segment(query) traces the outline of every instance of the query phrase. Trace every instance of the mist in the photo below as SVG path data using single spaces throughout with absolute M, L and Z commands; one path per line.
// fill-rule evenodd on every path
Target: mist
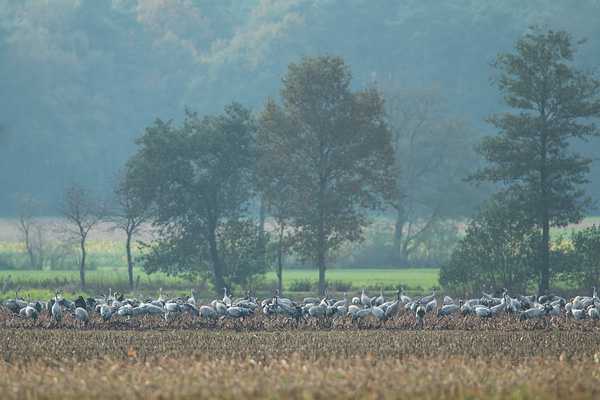
M 351 66 L 357 88 L 374 82 L 382 87 L 402 83 L 418 87 L 439 86 L 448 111 L 471 118 L 473 126 L 481 135 L 494 133 L 484 120 L 490 113 L 502 111 L 498 90 L 488 80 L 494 72 L 489 63 L 499 52 L 513 52 L 515 42 L 533 23 L 545 28 L 571 32 L 574 42 L 587 37 L 587 43 L 578 46 L 574 65 L 581 69 L 595 69 L 600 63 L 600 2 L 584 1 L 573 3 L 555 0 L 545 2 L 456 0 L 452 1 L 333 1 L 246 0 L 228 1 L 140 0 L 78 1 L 0 0 L 0 216 L 11 216 L 15 209 L 14 193 L 29 193 L 44 203 L 43 214 L 54 215 L 56 199 L 69 183 L 78 179 L 100 192 L 108 190 L 110 179 L 137 150 L 134 140 L 156 119 L 182 121 L 186 107 L 201 114 L 218 113 L 233 100 L 259 113 L 267 96 L 276 96 L 289 63 L 298 62 L 303 54 L 330 53 L 341 55 Z M 600 165 L 594 163 L 586 189 L 594 196 L 600 192 Z M 575 145 L 575 149 L 592 158 L 600 153 L 600 140 Z

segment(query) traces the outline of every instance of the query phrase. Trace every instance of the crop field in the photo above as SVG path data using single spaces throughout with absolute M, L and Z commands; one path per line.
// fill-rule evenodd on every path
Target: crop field
M 93 312 L 87 328 L 66 314 L 58 325 L 45 313 L 36 320 L 18 319 L 6 311 L 0 312 L 0 391 L 2 398 L 17 399 L 109 398 L 114 399 L 239 398 L 378 399 L 382 398 L 439 399 L 560 399 L 591 399 L 600 397 L 600 328 L 591 320 L 574 321 L 562 315 L 551 323 L 534 325 L 533 321 L 519 322 L 507 315 L 488 321 L 455 315 L 438 322 L 434 314 L 428 314 L 423 327 L 416 325 L 412 315 L 401 314 L 383 324 L 370 320 L 357 325 L 343 319 L 335 322 L 288 322 L 282 318 L 270 320 L 260 314 L 242 321 L 225 319 L 214 322 L 188 314 L 168 322 L 159 316 L 131 320 L 115 319 L 105 323 Z

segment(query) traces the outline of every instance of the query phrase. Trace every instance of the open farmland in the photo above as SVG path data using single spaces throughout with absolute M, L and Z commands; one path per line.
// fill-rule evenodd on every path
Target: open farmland
M 360 330 L 236 332 L 225 330 L 102 331 L 19 329 L 2 328 L 0 338 L 0 390 L 3 398 L 15 399 L 104 398 L 120 399 L 227 398 L 319 398 L 326 399 L 349 398 L 409 398 L 413 399 L 500 398 L 524 399 L 597 398 L 600 394 L 600 336 L 597 330 L 535 331 L 409 331 L 394 329 Z
M 6 309 L 0 313 L 0 392 L 3 398 L 18 399 L 107 398 L 150 399 L 195 398 L 319 398 L 326 399 L 349 398 L 375 399 L 383 398 L 440 399 L 473 398 L 521 399 L 596 398 L 600 395 L 600 328 L 593 319 L 575 320 L 562 314 L 551 321 L 521 321 L 506 314 L 488 320 L 455 314 L 440 320 L 433 312 L 426 315 L 423 326 L 416 324 L 413 314 L 401 312 L 383 324 L 370 317 L 360 322 L 344 318 L 334 321 L 305 320 L 290 321 L 282 317 L 267 319 L 261 312 L 242 320 L 225 318 L 213 321 L 186 313 L 174 319 L 148 315 L 130 319 L 116 316 L 106 323 L 94 311 L 86 328 L 66 310 L 59 324 L 45 311 L 36 319 L 16 318 Z

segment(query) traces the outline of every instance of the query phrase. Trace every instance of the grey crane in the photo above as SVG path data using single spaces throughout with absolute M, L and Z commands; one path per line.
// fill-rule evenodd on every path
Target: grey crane
M 100 314 L 102 318 L 104 321 L 105 322 L 109 321 L 112 315 L 112 312 L 111 307 L 108 306 L 108 304 L 101 304 L 100 309 Z
M 361 310 L 359 306 L 352 304 L 354 305 L 350 305 L 348 308 L 347 316 L 354 316 L 357 312 Z
M 475 314 L 480 318 L 484 319 L 488 319 L 492 317 L 493 316 L 492 312 L 489 307 L 488 307 L 484 305 L 479 305 L 475 307 Z
M 366 308 L 358 311 L 353 315 L 351 322 L 354 323 L 354 321 L 358 320 L 358 324 L 360 327 L 360 322 L 369 315 L 371 314 L 372 310 L 372 308 Z
M 539 318 L 543 316 L 548 315 L 552 308 L 548 303 L 544 306 L 540 307 L 534 307 L 522 312 L 519 321 L 523 321 L 531 319 L 535 319 L 534 328 L 538 324 Z
M 309 309 L 309 315 L 316 318 L 317 320 L 318 321 L 322 319 L 326 318 L 327 308 L 324 306 L 319 305 L 313 307 Z
M 75 318 L 76 317 L 80 319 L 83 323 L 85 327 L 86 328 L 87 328 L 89 321 L 89 315 L 86 309 L 82 307 L 77 307 L 74 313 L 71 314 L 71 317 Z
M 402 286 L 400 290 L 401 291 L 400 296 L 401 299 L 403 304 L 406 304 L 412 302 L 412 299 L 409 297 L 404 295 L 404 289 Z
M 159 307 L 164 307 L 165 303 L 162 293 L 163 288 L 161 286 L 159 289 L 159 295 L 158 299 L 155 300 L 150 302 L 152 304 Z
M 432 300 L 426 303 L 426 311 L 427 313 L 433 311 L 437 308 L 437 302 L 435 298 L 435 296 Z
M 55 291 L 55 301 L 52 307 L 52 315 L 57 323 L 61 323 L 60 322 L 62 318 L 62 310 L 59 304 L 58 299 L 58 291 Z
M 188 312 L 195 315 L 195 316 L 199 316 L 200 314 L 198 309 L 195 304 L 194 304 L 187 302 L 180 305 L 180 307 L 182 312 Z
M 267 302 L 263 302 L 262 311 L 263 309 L 263 314 L 269 319 L 271 319 L 271 316 L 276 314 L 277 312 L 277 306 L 268 301 Z M 312 304 L 314 303 L 310 303 L 308 304 Z
M 417 319 L 417 323 L 415 323 L 415 327 L 418 322 L 422 328 L 424 325 L 424 318 L 426 314 L 426 308 L 419 302 L 417 307 L 415 311 L 415 316 Z
M 366 286 L 362 285 L 362 292 L 360 300 L 362 305 L 367 308 L 371 307 L 371 301 L 369 297 L 365 294 L 365 287 Z
M 387 316 L 385 312 L 379 307 L 375 305 L 371 307 L 371 312 L 372 314 L 378 322 L 379 323 L 384 323 L 386 322 L 388 317 Z
M 437 315 L 439 318 L 437 322 L 439 322 L 443 317 L 448 316 L 457 311 L 460 310 L 460 305 L 453 304 L 449 304 L 443 306 L 437 310 Z
M 348 301 L 347 297 L 348 293 L 344 293 L 344 299 L 342 300 L 340 300 L 334 303 L 333 306 L 338 307 L 346 306 L 348 305 Z
M 430 302 L 435 299 L 436 295 L 435 290 L 436 292 L 436 288 L 434 286 L 432 289 L 433 294 L 422 298 L 418 301 L 422 304 L 426 304 Z
M 379 306 L 383 304 L 384 302 L 383 288 L 381 286 L 380 288 L 380 296 L 375 299 L 374 304 L 374 305 Z
M 455 304 L 454 300 L 450 297 L 449 296 L 445 296 L 442 303 L 442 306 L 447 305 L 451 305 Z
M 230 297 L 227 294 L 227 288 L 225 287 L 223 288 L 224 292 L 224 296 L 222 300 L 224 304 L 228 307 L 229 307 L 232 305 L 232 301 Z
M 193 306 L 197 306 L 197 303 L 194 296 L 194 290 L 192 287 L 191 291 L 191 295 L 189 299 L 188 298 L 187 303 L 193 305 Z
M 585 319 L 587 315 L 586 311 L 581 309 L 577 309 L 573 308 L 571 311 L 572 315 L 574 316 L 575 320 L 578 320 Z
M 304 297 L 303 303 L 304 305 L 311 304 L 315 304 L 320 303 L 321 300 L 317 297 L 306 297 L 305 299 Z
M 209 306 L 201 306 L 199 311 L 201 315 L 214 321 L 215 323 L 218 319 L 218 315 L 214 308 L 213 308 Z
M 398 311 L 401 300 L 400 299 L 400 295 L 401 291 L 399 289 L 397 292 L 397 300 L 396 300 L 390 305 L 386 308 L 385 312 L 388 318 L 393 318 L 396 314 Z
M 164 310 L 165 308 L 165 313 L 164 317 L 165 321 L 168 321 L 169 314 L 175 317 L 181 314 L 182 310 L 180 304 L 176 302 L 166 302 L 165 305 Z

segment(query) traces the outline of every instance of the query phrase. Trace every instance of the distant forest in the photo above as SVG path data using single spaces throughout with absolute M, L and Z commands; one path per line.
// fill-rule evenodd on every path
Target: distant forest
M 101 192 L 108 190 L 110 179 L 138 149 L 133 141 L 156 119 L 182 121 L 186 108 L 199 114 L 220 112 L 226 104 L 237 101 L 259 113 L 268 96 L 276 96 L 288 66 L 303 56 L 329 52 L 342 56 L 351 67 L 356 87 L 375 82 L 382 88 L 400 84 L 415 87 L 438 86 L 445 97 L 444 107 L 454 113 L 472 118 L 473 129 L 489 135 L 491 128 L 483 121 L 490 113 L 502 111 L 497 89 L 488 82 L 493 71 L 489 63 L 500 52 L 512 51 L 516 40 L 534 23 L 543 28 L 569 31 L 575 40 L 588 39 L 575 56 L 575 64 L 582 69 L 596 69 L 600 64 L 600 1 L 588 0 L 573 2 L 550 0 L 545 2 L 460 0 L 353 1 L 319 0 L 114 0 L 110 1 L 60 0 L 0 0 L 0 216 L 11 216 L 15 208 L 14 193 L 28 193 L 45 203 L 44 215 L 56 214 L 55 202 L 63 190 L 76 178 Z M 595 198 L 600 192 L 600 165 L 594 164 L 588 189 Z M 596 157 L 600 154 L 600 139 L 577 147 L 584 155 Z

